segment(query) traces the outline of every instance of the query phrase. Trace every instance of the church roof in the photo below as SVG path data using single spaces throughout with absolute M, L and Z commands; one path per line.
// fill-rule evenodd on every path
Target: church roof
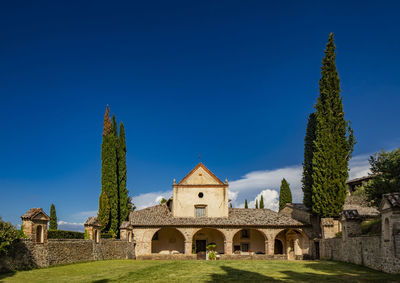
M 155 226 L 209 226 L 242 226 L 287 227 L 298 227 L 307 225 L 294 219 L 280 215 L 278 213 L 268 209 L 255 209 L 233 208 L 229 208 L 229 217 L 201 217 L 197 218 L 191 217 L 173 217 L 172 213 L 165 204 L 161 204 L 136 211 L 130 213 L 130 221 L 132 226 L 136 227 L 140 226 L 144 227 Z
M 200 162 L 197 166 L 190 171 L 177 185 L 179 186 L 186 185 L 192 185 L 191 183 L 191 179 L 196 177 L 193 175 L 198 171 L 202 173 L 198 174 L 201 176 L 203 172 L 207 175 L 200 179 L 204 179 L 204 183 L 197 183 L 196 181 L 196 185 L 219 185 L 223 186 L 227 184 L 225 184 L 202 163 Z M 209 181 L 212 180 L 211 182 Z

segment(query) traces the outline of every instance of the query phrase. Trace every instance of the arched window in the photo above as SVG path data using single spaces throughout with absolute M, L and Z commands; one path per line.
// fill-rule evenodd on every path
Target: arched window
M 384 225 L 384 239 L 385 241 L 389 241 L 390 239 L 390 230 L 389 219 L 387 218 L 385 218 Z

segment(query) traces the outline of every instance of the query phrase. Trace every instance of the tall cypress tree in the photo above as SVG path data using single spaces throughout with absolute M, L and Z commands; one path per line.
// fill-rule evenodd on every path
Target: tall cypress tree
M 340 95 L 340 81 L 336 67 L 335 59 L 336 55 L 333 35 L 331 32 L 325 51 L 325 56 L 322 62 L 321 73 L 321 78 L 319 82 L 319 96 L 316 104 L 315 146 L 312 162 L 312 211 L 322 217 L 337 217 L 342 210 L 345 201 L 346 191 L 346 181 L 348 177 L 348 162 L 351 157 L 354 144 L 354 138 L 352 130 L 348 123 L 344 118 L 342 99 Z
M 314 144 L 315 138 L 315 132 L 316 118 L 315 113 L 311 113 L 309 116 L 306 132 L 304 150 L 303 174 L 302 179 L 303 202 L 306 207 L 310 209 L 312 208 L 312 185 L 313 181 L 312 174 L 312 161 L 313 155 L 315 148 Z
M 292 196 L 289 183 L 287 182 L 285 178 L 283 178 L 281 182 L 279 200 L 279 210 L 283 209 L 287 203 L 292 203 Z
M 129 213 L 128 202 L 127 178 L 126 154 L 126 149 L 125 132 L 123 123 L 121 121 L 120 126 L 119 133 L 117 150 L 118 170 L 118 179 L 119 201 L 119 225 L 124 221 L 126 221 Z
M 258 199 L 256 199 L 256 201 L 255 208 L 258 209 Z
M 264 209 L 264 204 L 263 195 L 261 195 L 260 202 L 260 206 L 259 204 L 260 209 Z
M 244 209 L 245 207 L 247 210 L 248 206 L 247 199 L 245 199 Z
M 112 234 L 117 235 L 119 227 L 118 212 L 119 209 L 118 204 L 118 190 L 117 169 L 116 146 L 116 137 L 115 128 L 112 124 L 109 115 L 109 107 L 107 106 L 104 117 L 103 128 L 103 138 L 101 155 L 102 163 L 102 174 L 101 178 L 102 188 L 102 194 L 104 191 L 107 195 L 109 202 L 110 212 L 109 223 L 103 223 L 105 230 L 109 230 Z M 104 215 L 105 213 L 101 211 L 99 206 L 99 214 Z
M 110 216 L 111 211 L 110 210 L 110 206 L 108 197 L 106 192 L 104 191 L 102 191 L 102 192 L 99 199 L 99 204 L 98 219 L 102 225 L 102 230 L 106 230 L 109 226 Z
M 58 227 L 57 220 L 55 205 L 53 204 L 51 204 L 50 213 L 50 219 L 49 226 L 49 230 L 57 230 Z

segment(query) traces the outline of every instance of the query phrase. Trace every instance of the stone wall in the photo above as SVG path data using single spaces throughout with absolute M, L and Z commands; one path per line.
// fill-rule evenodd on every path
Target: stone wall
M 47 243 L 41 244 L 36 244 L 29 240 L 22 240 L 18 242 L 12 247 L 7 256 L 0 257 L 0 271 L 13 270 L 20 270 L 62 264 L 72 263 L 85 261 L 109 259 L 135 259 L 135 244 L 127 241 L 110 239 L 101 239 L 100 243 L 96 243 L 92 240 L 62 239 L 49 239 Z
M 381 236 L 360 236 L 358 237 L 351 237 L 346 239 L 345 241 L 341 238 L 326 239 L 320 240 L 320 258 L 353 263 L 366 266 L 378 270 L 390 273 L 400 273 L 400 254 L 396 254 L 396 250 L 394 247 L 400 244 L 400 236 L 393 237 L 393 243 L 382 241 Z

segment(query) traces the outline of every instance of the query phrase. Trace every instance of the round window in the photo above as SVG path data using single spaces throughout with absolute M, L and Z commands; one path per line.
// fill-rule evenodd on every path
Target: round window
M 199 198 L 203 198 L 204 195 L 201 191 L 198 195 Z

